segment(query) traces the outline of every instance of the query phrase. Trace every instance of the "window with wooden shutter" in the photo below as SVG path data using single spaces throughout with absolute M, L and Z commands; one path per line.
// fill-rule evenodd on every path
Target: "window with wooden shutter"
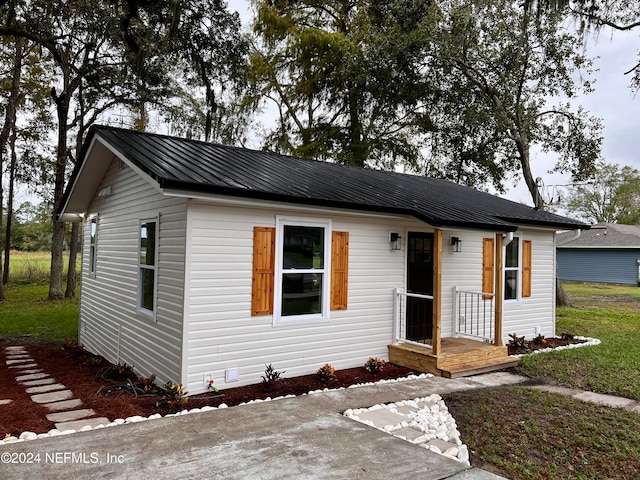
M 522 297 L 531 297 L 531 277 L 532 255 L 532 242 L 529 240 L 524 240 L 522 243 Z
M 275 235 L 276 229 L 271 227 L 254 227 L 253 248 L 253 265 L 252 288 L 252 315 L 266 315 L 273 314 L 275 259 Z
M 348 286 L 348 258 L 349 236 L 348 232 L 332 231 L 332 238 L 331 276 L 331 310 L 347 310 Z
M 495 259 L 494 238 L 483 238 L 483 265 L 482 288 L 483 293 L 494 293 L 494 265 Z M 485 296 L 483 300 L 488 300 L 493 297 Z

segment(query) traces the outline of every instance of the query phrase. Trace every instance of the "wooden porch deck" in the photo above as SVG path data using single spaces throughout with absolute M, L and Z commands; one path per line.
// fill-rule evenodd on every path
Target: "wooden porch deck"
M 474 340 L 463 338 L 450 338 L 441 338 L 441 353 L 437 356 L 433 355 L 430 348 L 404 343 L 388 346 L 390 362 L 402 366 L 418 371 L 448 378 L 456 378 L 494 371 L 516 366 L 520 360 L 509 356 L 506 345 L 500 347 Z

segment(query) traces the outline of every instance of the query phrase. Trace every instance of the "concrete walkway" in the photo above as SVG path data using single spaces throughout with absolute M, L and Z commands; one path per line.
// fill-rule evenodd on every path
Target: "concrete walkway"
M 501 477 L 473 468 L 412 443 L 342 416 L 345 410 L 464 390 L 522 383 L 525 377 L 499 372 L 474 377 L 452 380 L 436 377 L 358 387 L 172 417 L 60 436 L 4 445 L 0 449 L 3 458 L 16 458 L 17 462 L 0 463 L 2 478 L 59 478 L 90 479 L 105 477 L 118 479 L 151 477 L 156 478 L 273 479 L 410 479 L 495 480 Z
M 426 448 L 345 417 L 345 411 L 451 392 L 525 383 L 528 378 L 504 372 L 486 374 L 453 380 L 437 377 L 371 385 L 204 412 L 168 417 L 38 440 L 0 445 L 0 478 L 60 478 L 89 479 L 104 477 L 118 479 L 152 477 L 156 478 L 277 479 L 409 479 L 494 480 L 502 478 L 430 451 Z M 590 402 L 640 412 L 640 403 L 627 399 L 549 385 L 538 385 L 532 387 Z

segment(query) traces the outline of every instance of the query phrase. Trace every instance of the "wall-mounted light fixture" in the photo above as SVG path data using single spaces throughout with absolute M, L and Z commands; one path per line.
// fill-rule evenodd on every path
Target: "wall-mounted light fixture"
M 462 242 L 460 238 L 456 236 L 452 236 L 450 240 L 451 250 L 453 252 L 461 252 L 462 250 Z
M 402 237 L 396 232 L 390 232 L 390 240 L 391 250 L 401 250 L 401 239 Z

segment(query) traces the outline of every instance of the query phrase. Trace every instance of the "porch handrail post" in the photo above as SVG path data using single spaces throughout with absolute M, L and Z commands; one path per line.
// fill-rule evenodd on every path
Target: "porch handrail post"
M 496 235 L 495 250 L 496 248 L 495 257 L 495 301 L 494 312 L 495 316 L 494 341 L 494 346 L 502 346 L 503 344 L 502 338 L 503 334 L 502 322 L 503 310 L 503 237 L 501 233 L 497 233 Z
M 398 288 L 393 289 L 394 302 L 393 300 L 394 318 L 394 344 L 398 344 L 400 340 L 400 321 L 401 323 L 400 316 L 400 291 Z
M 442 253 L 443 233 L 441 229 L 434 229 L 433 260 L 433 297 L 432 304 L 433 319 L 432 342 L 432 353 L 437 356 L 440 355 L 441 346 L 442 320 Z
M 457 286 L 453 286 L 453 303 L 454 301 L 453 310 L 455 328 L 455 332 L 457 336 L 460 330 L 459 307 L 459 303 L 458 299 L 459 291 Z

